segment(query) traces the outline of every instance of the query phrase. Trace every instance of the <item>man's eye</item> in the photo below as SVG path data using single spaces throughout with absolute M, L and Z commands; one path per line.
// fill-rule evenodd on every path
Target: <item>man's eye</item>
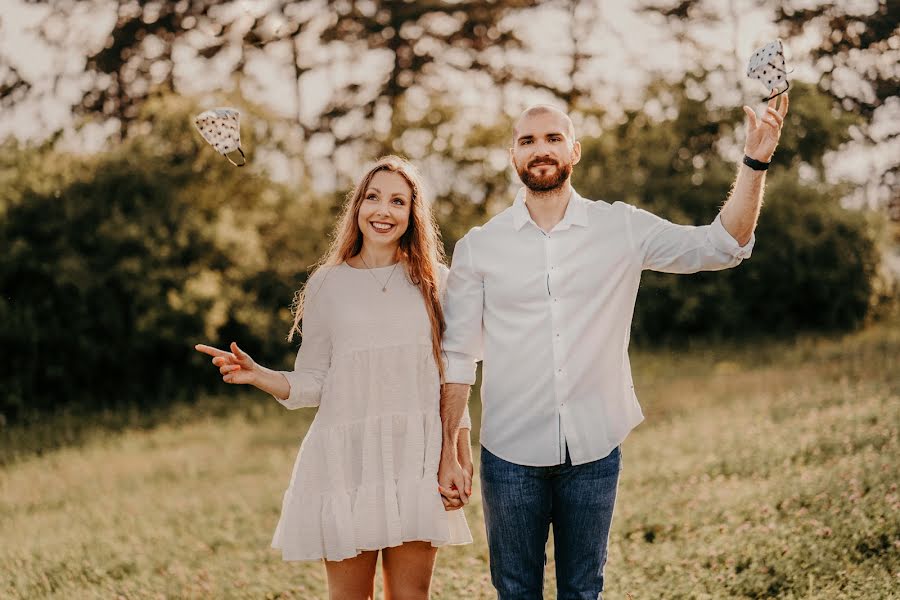
M 522 145 L 526 145 L 531 143 L 530 140 L 524 140 L 519 144 Z

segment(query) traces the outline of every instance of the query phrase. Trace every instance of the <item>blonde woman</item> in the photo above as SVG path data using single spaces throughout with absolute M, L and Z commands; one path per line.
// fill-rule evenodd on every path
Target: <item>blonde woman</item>
M 392 155 L 379 160 L 362 178 L 348 198 L 330 249 L 296 297 L 290 339 L 302 330 L 302 342 L 292 372 L 275 371 L 257 364 L 233 342 L 229 352 L 198 344 L 195 349 L 210 355 L 228 384 L 250 384 L 272 395 L 288 409 L 318 406 L 318 411 L 300 448 L 271 545 L 281 550 L 283 560 L 325 560 L 330 598 L 345 600 L 373 598 L 377 555 L 381 550 L 386 599 L 428 598 L 437 547 L 473 541 L 463 513 L 442 500 L 437 479 L 443 434 L 440 413 L 440 389 L 444 370 L 440 344 L 444 325 L 441 296 L 447 274 L 439 233 L 419 175 L 410 163 Z M 458 480 L 469 489 L 472 471 L 469 440 L 470 423 L 465 417 L 460 426 Z

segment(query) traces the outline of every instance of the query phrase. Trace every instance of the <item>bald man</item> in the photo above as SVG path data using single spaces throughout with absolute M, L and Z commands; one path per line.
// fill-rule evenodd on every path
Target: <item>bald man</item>
M 773 99 L 760 119 L 748 106 L 745 154 L 729 199 L 709 226 L 680 226 L 623 203 L 585 200 L 571 186 L 570 177 L 582 154 L 570 117 L 555 107 L 540 104 L 525 111 L 515 125 L 509 158 L 523 185 L 512 205 L 481 227 L 474 228 L 456 244 L 444 307 L 447 326 L 443 346 L 448 361 L 442 399 L 444 439 L 438 479 L 447 510 L 466 504 L 471 491 L 456 457 L 456 431 L 475 377 L 476 361 L 483 360 L 481 447 L 481 480 L 492 582 L 501 600 L 541 599 L 549 528 L 553 526 L 558 600 L 601 599 L 609 534 L 621 464 L 620 443 L 644 417 L 634 392 L 628 354 L 629 332 L 642 270 L 676 273 L 732 268 L 750 256 L 763 193 L 765 171 L 778 142 L 789 99 L 784 93 L 778 107 Z

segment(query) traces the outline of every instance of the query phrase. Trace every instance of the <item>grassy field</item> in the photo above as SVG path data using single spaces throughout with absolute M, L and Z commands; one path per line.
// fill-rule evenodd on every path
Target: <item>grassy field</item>
M 624 464 L 607 568 L 607 599 L 708 598 L 900 598 L 900 326 L 894 322 L 847 336 L 741 347 L 705 346 L 688 350 L 633 354 L 636 384 L 647 418 L 623 444 Z M 324 569 L 319 563 L 283 563 L 269 544 L 297 448 L 313 412 L 284 410 L 261 393 L 235 402 L 235 410 L 180 409 L 170 423 L 143 430 L 86 434 L 79 445 L 6 461 L 0 472 L 0 598 L 325 598 Z M 466 510 L 476 544 L 439 551 L 433 587 L 433 598 L 494 598 L 488 576 L 487 552 L 476 480 L 476 499 Z M 24 443 L 29 431 L 6 432 L 3 443 Z M 552 559 L 547 572 L 546 598 L 555 598 Z M 38 433 L 47 436 L 53 422 Z

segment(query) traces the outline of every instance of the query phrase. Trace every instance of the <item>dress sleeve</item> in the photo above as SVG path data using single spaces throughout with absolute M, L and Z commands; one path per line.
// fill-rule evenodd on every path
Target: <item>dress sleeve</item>
M 690 273 L 725 269 L 735 266 L 750 256 L 755 242 L 755 234 L 745 246 L 740 246 L 722 225 L 720 216 L 716 217 L 712 224 L 703 226 L 689 226 L 675 224 L 644 210 L 630 207 L 630 228 L 631 238 L 643 269 L 672 273 Z
M 288 409 L 319 406 L 323 385 L 331 363 L 332 342 L 325 312 L 328 308 L 323 301 L 321 286 L 314 275 L 306 287 L 302 323 L 302 342 L 296 357 L 293 371 L 281 371 L 290 385 L 289 395 L 286 399 L 274 398 Z

